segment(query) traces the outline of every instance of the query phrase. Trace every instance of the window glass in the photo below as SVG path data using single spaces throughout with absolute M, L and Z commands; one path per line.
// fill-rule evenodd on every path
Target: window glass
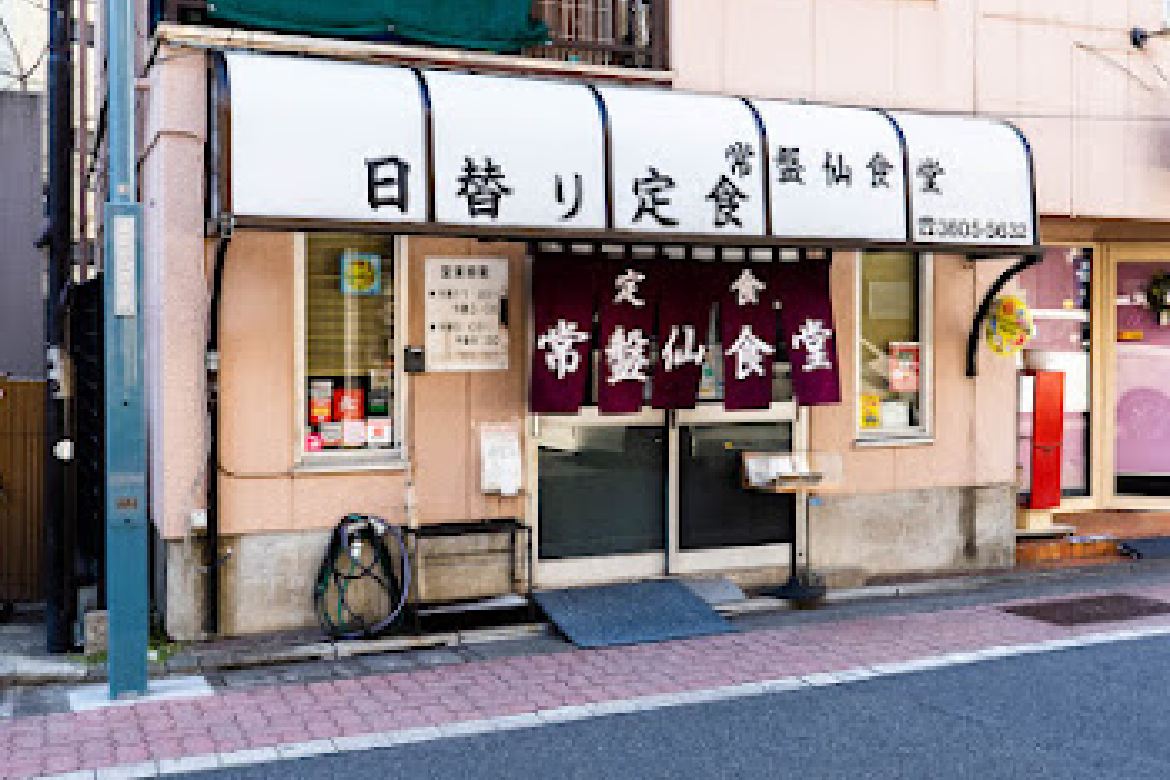
M 1085 496 L 1089 494 L 1090 376 L 1091 320 L 1090 316 L 1092 248 L 1053 247 L 1045 250 L 1044 261 L 1025 270 L 1017 277 L 1020 293 L 1032 311 L 1036 333 L 1023 351 L 1022 364 L 1027 369 L 1062 371 L 1064 375 L 1064 414 L 1061 473 L 1062 493 L 1066 496 Z M 1030 492 L 1031 476 L 1034 381 L 1025 372 L 1020 378 L 1018 421 L 1017 467 L 1021 501 L 1026 502 Z
M 395 414 L 395 301 L 392 240 L 384 237 L 337 234 L 309 234 L 305 262 L 305 367 L 304 452 L 329 454 L 395 450 L 401 441 Z
M 928 373 L 927 336 L 924 332 L 923 262 L 916 254 L 895 252 L 866 252 L 861 255 L 860 263 L 858 368 L 858 430 L 862 438 L 891 438 L 927 435 Z

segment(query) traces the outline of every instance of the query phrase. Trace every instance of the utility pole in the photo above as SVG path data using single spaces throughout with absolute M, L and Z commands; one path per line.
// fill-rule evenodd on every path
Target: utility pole
M 146 494 L 146 447 L 143 381 L 144 370 L 141 290 L 140 205 L 137 200 L 134 92 L 136 38 L 133 0 L 105 0 L 106 7 L 108 152 L 107 198 L 104 209 L 104 291 L 106 422 L 106 554 L 109 697 L 146 693 L 148 626 Z
M 65 549 L 64 465 L 54 454 L 53 445 L 65 436 L 64 409 L 52 372 L 61 370 L 61 354 L 64 348 L 63 302 L 71 261 L 73 234 L 72 205 L 73 179 L 73 83 L 70 56 L 70 0 L 51 0 L 48 18 L 49 29 L 47 217 L 47 233 L 43 241 L 48 250 L 45 283 L 45 343 L 52 380 L 46 383 L 45 428 L 47 445 L 44 457 L 43 547 L 46 632 L 47 650 L 54 653 L 68 652 L 73 645 L 70 621 L 72 593 L 66 584 L 71 578 L 71 563 Z

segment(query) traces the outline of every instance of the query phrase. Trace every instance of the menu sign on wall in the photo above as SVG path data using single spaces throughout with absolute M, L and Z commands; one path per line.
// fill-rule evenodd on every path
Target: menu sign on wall
M 505 310 L 508 291 L 508 261 L 502 258 L 427 258 L 425 269 L 426 371 L 506 370 L 508 366 L 508 337 L 505 319 Z

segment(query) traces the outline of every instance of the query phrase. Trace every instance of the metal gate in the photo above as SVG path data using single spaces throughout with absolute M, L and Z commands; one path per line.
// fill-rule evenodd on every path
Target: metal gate
M 0 601 L 35 601 L 40 599 L 42 506 L 42 478 L 45 454 L 44 409 L 46 387 L 44 381 L 21 381 L 0 377 Z

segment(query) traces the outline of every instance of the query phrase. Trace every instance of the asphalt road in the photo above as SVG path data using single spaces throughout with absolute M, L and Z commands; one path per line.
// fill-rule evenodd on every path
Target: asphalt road
M 574 778 L 952 778 L 1045 778 L 1170 778 L 1170 638 L 1123 642 L 987 662 L 828 687 L 622 715 L 514 731 L 205 773 L 200 778 L 524 778 L 567 780 Z

